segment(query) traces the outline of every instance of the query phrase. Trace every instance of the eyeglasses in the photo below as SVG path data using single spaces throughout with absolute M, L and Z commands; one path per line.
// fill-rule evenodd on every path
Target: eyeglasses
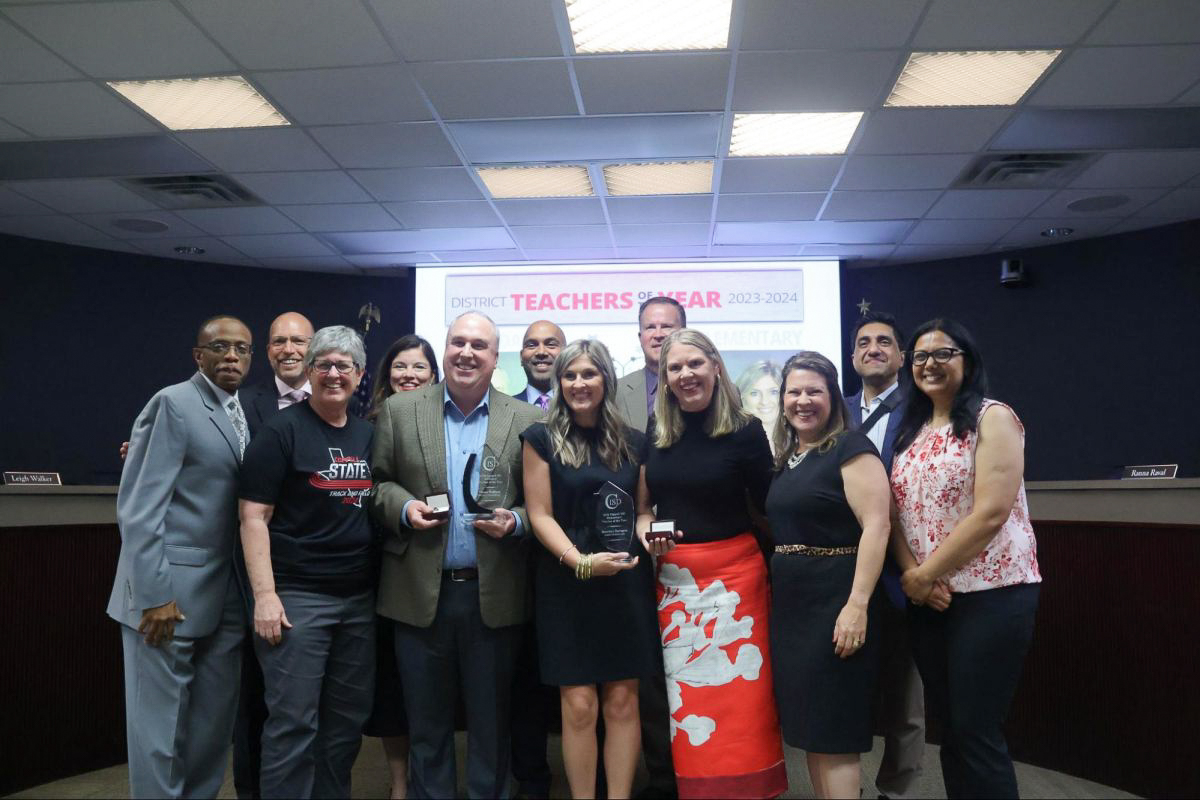
M 283 347 L 289 342 L 297 347 L 306 347 L 313 337 L 301 336 L 296 336 L 286 337 L 280 336 L 274 337 L 269 340 L 270 347 Z
M 335 371 L 339 374 L 344 375 L 349 374 L 356 369 L 357 365 L 352 362 L 344 362 L 318 361 L 313 364 L 313 368 L 319 373 L 328 374 Z
M 221 340 L 217 340 L 196 346 L 200 348 L 206 349 L 215 354 L 220 355 L 226 355 L 232 348 L 238 356 L 245 356 L 250 355 L 253 351 L 252 345 L 244 343 L 232 343 Z
M 956 356 L 964 352 L 961 349 L 948 347 L 946 348 L 940 348 L 933 351 L 923 351 L 919 350 L 911 351 L 910 356 L 912 364 L 919 366 L 926 364 L 931 357 L 937 364 L 946 364 Z

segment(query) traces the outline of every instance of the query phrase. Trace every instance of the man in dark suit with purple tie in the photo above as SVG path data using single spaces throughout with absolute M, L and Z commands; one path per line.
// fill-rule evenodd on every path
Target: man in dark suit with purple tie
M 890 601 L 882 621 L 884 650 L 879 686 L 885 750 L 875 784 L 883 797 L 906 798 L 915 796 L 924 748 L 924 707 L 923 686 L 913 661 L 906 633 L 904 596 L 899 585 L 899 572 L 889 556 L 881 576 Z M 903 414 L 906 395 L 897 378 L 905 360 L 901 347 L 902 335 L 892 314 L 868 311 L 854 323 L 851 339 L 853 368 L 862 380 L 862 390 L 846 397 L 851 425 L 866 434 L 875 445 L 890 475 L 896 435 Z

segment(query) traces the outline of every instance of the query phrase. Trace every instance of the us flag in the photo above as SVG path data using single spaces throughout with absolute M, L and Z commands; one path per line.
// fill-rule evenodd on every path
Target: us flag
M 360 418 L 365 418 L 370 411 L 371 399 L 371 384 L 370 359 L 367 355 L 362 379 L 352 399 L 350 411 Z M 365 353 L 366 349 L 367 336 L 372 322 L 378 323 L 380 319 L 380 308 L 369 302 L 360 308 L 358 331 L 362 339 Z

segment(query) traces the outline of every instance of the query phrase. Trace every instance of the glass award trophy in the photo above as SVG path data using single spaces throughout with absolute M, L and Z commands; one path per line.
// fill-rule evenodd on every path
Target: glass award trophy
M 502 507 L 509 487 L 510 475 L 506 465 L 485 445 L 479 465 L 478 492 L 471 492 L 472 477 L 478 454 L 473 453 L 469 456 L 463 476 L 463 495 L 467 509 L 459 517 L 468 524 L 477 520 L 494 518 L 496 509 Z
M 632 558 L 632 545 L 634 533 L 635 513 L 633 497 L 610 481 L 604 484 L 595 494 L 595 505 L 594 522 L 599 540 L 607 551 L 615 553 L 628 553 Z

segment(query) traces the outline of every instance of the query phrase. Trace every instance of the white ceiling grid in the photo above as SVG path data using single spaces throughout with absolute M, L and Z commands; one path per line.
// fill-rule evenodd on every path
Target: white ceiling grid
M 277 268 L 373 273 L 400 264 L 630 259 L 839 258 L 869 265 L 946 257 L 1042 244 L 1046 227 L 1073 227 L 1075 239 L 1200 218 L 1200 145 L 1164 139 L 1144 114 L 1200 108 L 1200 1 L 1173 0 L 733 0 L 728 47 L 709 51 L 576 54 L 565 0 L 0 0 L 0 233 L 169 257 L 179 245 L 206 251 L 186 258 Z M 190 153 L 262 198 L 261 206 L 168 211 L 117 182 L 132 175 L 89 162 L 74 149 L 48 172 L 30 174 L 24 148 L 150 134 L 167 143 L 158 173 L 173 172 L 167 153 Z M 991 152 L 1014 123 L 1046 111 L 1080 115 L 1067 121 L 1085 130 L 1115 111 L 1126 124 L 1066 188 L 964 189 L 953 185 L 976 156 Z M 1014 106 L 903 108 L 884 106 L 912 53 L 970 50 L 1062 50 L 1049 69 Z M 288 127 L 171 132 L 122 98 L 107 81 L 242 75 L 292 123 Z M 863 112 L 846 154 L 787 157 L 729 157 L 734 113 Z M 596 197 L 493 199 L 475 166 L 562 164 L 586 166 Z M 711 190 L 699 194 L 609 196 L 603 167 L 628 162 L 712 162 Z M 1074 203 L 1115 194 L 1127 199 L 1097 211 L 1072 209 Z M 131 218 L 160 221 L 167 229 L 140 233 L 113 224 Z M 1048 135 L 1023 151 L 1057 151 L 1063 143 Z

